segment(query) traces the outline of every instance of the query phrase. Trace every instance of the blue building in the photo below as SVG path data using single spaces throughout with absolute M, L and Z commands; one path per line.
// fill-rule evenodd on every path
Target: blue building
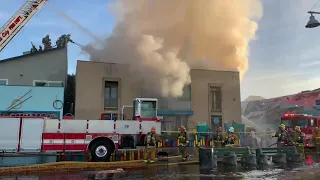
M 54 118 L 62 118 L 63 114 L 63 110 L 64 88 L 62 87 L 44 87 L 22 86 L 0 86 L 0 116 L 34 116 Z
M 65 47 L 60 49 L 53 49 L 20 56 L 2 60 L 0 62 L 0 116 L 37 116 L 55 118 L 62 118 L 63 116 L 64 94 L 65 86 L 67 79 L 67 71 L 68 67 L 67 50 Z

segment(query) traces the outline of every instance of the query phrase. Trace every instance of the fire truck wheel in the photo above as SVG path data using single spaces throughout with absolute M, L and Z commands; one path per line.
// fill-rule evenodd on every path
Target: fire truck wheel
M 111 146 L 108 142 L 102 141 L 97 141 L 92 145 L 91 150 L 92 161 L 99 162 L 104 162 L 108 161 L 109 158 L 112 152 L 111 151 L 112 147 Z

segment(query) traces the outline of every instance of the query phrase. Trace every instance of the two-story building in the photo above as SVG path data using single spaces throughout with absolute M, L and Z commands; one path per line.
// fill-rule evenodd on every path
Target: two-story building
M 67 78 L 68 65 L 67 48 L 62 48 L 58 49 L 53 49 L 42 51 L 2 60 L 0 62 L 0 116 L 32 116 L 36 115 L 57 118 L 62 118 L 63 114 L 64 88 Z
M 159 106 L 158 115 L 163 117 L 163 130 L 177 130 L 179 126 L 183 125 L 189 128 L 194 128 L 198 122 L 209 124 L 213 130 L 223 125 L 223 122 L 230 121 L 241 122 L 240 82 L 238 72 L 222 71 L 216 71 L 197 69 L 191 69 L 191 84 L 185 87 L 183 95 L 178 98 L 173 98 L 159 99 L 158 106 Z M 122 115 L 122 107 L 125 105 L 132 105 L 132 100 L 137 97 L 144 97 L 148 96 L 142 89 L 139 83 L 133 82 L 131 78 L 132 74 L 127 73 L 128 65 L 87 61 L 78 61 L 76 71 L 76 88 L 75 111 L 75 115 L 77 119 L 96 119 L 100 118 L 102 113 L 106 114 L 105 118 L 116 119 L 123 115 L 129 120 L 132 115 L 132 109 L 127 109 Z

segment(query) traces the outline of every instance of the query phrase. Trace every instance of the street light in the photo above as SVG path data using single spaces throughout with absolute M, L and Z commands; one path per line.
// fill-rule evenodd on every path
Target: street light
M 311 15 L 307 24 L 305 27 L 308 28 L 314 28 L 320 26 L 320 24 L 315 18 L 313 15 L 314 14 L 320 14 L 319 12 L 311 11 L 307 12 L 310 14 L 311 14 Z

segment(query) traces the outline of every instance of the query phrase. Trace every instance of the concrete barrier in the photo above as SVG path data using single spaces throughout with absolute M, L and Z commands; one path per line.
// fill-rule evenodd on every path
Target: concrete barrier
M 199 151 L 199 161 L 200 169 L 213 169 L 217 167 L 217 157 L 214 153 L 214 149 L 212 148 L 200 148 Z
M 215 152 L 215 156 L 216 154 L 218 158 L 222 159 L 222 162 L 226 164 L 235 165 L 237 165 L 238 156 L 240 158 L 240 162 L 249 165 L 257 165 L 256 155 L 253 153 L 252 153 L 250 148 L 248 147 L 235 147 L 233 148 L 215 148 L 214 150 Z
M 258 163 L 265 164 L 267 164 L 266 160 L 267 162 L 268 157 L 272 156 L 272 161 L 276 163 L 287 163 L 287 161 L 296 162 L 300 162 L 304 160 L 304 154 L 298 152 L 296 147 L 294 146 L 283 146 L 285 147 L 266 148 L 262 148 L 256 149 L 257 159 Z

